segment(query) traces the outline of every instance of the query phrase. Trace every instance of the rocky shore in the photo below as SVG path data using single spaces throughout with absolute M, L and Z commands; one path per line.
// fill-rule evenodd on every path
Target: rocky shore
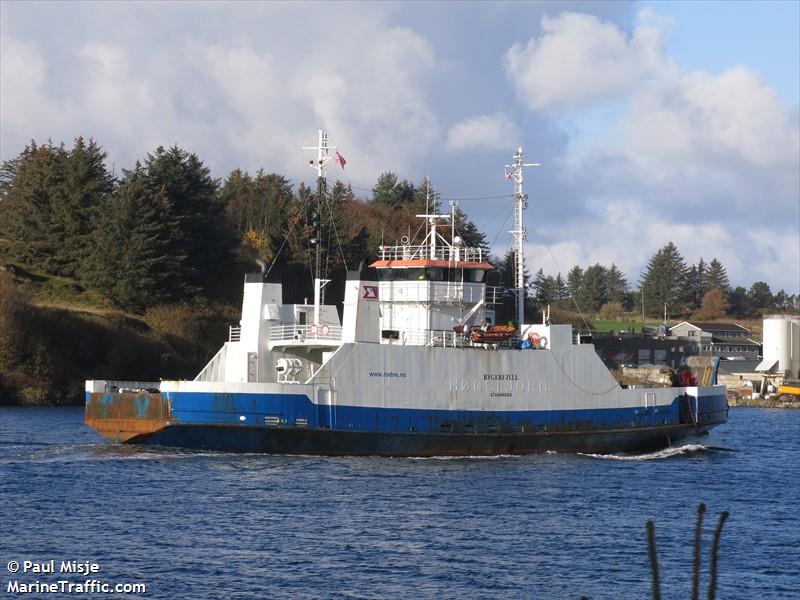
M 734 394 L 729 393 L 728 398 L 729 407 L 749 407 L 770 408 L 793 409 L 800 409 L 800 400 L 795 397 L 785 395 L 766 398 L 755 397 L 757 398 L 744 397 Z

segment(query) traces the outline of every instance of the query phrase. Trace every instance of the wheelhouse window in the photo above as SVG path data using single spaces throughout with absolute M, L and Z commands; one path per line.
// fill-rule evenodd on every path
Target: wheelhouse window
M 444 281 L 444 270 L 440 267 L 429 267 L 427 270 L 427 279 L 434 281 Z
M 468 280 L 465 273 L 465 280 L 475 283 L 483 283 L 485 278 L 486 273 L 486 269 L 470 269 L 466 271 L 470 274 Z

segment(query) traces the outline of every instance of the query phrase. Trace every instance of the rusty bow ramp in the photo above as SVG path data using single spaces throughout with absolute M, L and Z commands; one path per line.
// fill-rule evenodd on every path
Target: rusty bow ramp
M 126 391 L 124 392 L 100 392 L 88 394 L 85 410 L 85 423 L 94 429 L 104 437 L 116 443 L 128 442 L 139 436 L 155 433 L 175 422 L 169 401 L 159 392 L 137 391 Z

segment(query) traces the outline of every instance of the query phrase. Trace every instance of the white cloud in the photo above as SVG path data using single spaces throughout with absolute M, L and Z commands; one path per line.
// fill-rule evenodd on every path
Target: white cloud
M 433 147 L 441 143 L 442 131 L 427 94 L 428 79 L 439 67 L 431 43 L 412 30 L 389 23 L 390 8 L 322 5 L 310 12 L 307 5 L 252 5 L 247 11 L 234 10 L 213 27 L 179 27 L 185 16 L 171 6 L 156 7 L 122 3 L 76 17 L 89 37 L 82 46 L 62 52 L 41 51 L 48 41 L 18 41 L 3 30 L 2 159 L 13 157 L 31 138 L 69 141 L 77 135 L 93 136 L 110 151 L 112 159 L 127 167 L 158 145 L 176 143 L 197 153 L 222 177 L 233 167 L 281 171 L 296 181 L 311 174 L 300 146 L 315 144 L 317 128 L 327 128 L 349 159 L 346 175 L 371 184 L 382 170 L 406 171 Z M 110 18 L 122 24 L 114 36 L 106 35 L 101 23 Z M 157 15 L 160 29 L 147 39 L 148 25 Z M 200 7 L 201 13 L 220 14 L 213 6 Z M 302 23 L 303 35 L 298 34 L 296 23 Z
M 429 173 L 445 196 L 492 196 L 511 191 L 499 170 L 519 144 L 542 167 L 525 182 L 533 204 L 528 214 L 530 267 L 555 273 L 551 251 L 565 271 L 574 264 L 617 263 L 634 283 L 649 255 L 672 238 L 689 261 L 716 256 L 727 266 L 733 280 L 748 284 L 766 276 L 772 287 L 797 287 L 797 241 L 800 224 L 800 137 L 797 106 L 786 106 L 758 73 L 730 62 L 722 72 L 690 71 L 674 63 L 663 45 L 672 25 L 645 9 L 631 25 L 628 6 L 595 2 L 581 5 L 604 16 L 556 12 L 563 4 L 392 5 L 388 3 L 330 4 L 277 3 L 199 4 L 190 12 L 175 3 L 44 4 L 4 3 L 0 29 L 0 160 L 14 157 L 30 139 L 68 142 L 77 135 L 95 136 L 117 165 L 127 168 L 157 146 L 175 143 L 198 154 L 220 178 L 236 167 L 281 172 L 296 183 L 314 178 L 301 146 L 314 144 L 318 127 L 325 127 L 348 160 L 346 172 L 332 172 L 367 190 L 386 169 L 416 182 Z M 495 223 L 503 241 L 508 227 L 491 220 L 496 203 L 464 204 L 476 224 Z M 487 158 L 464 168 L 462 151 L 479 148 Z M 504 41 L 509 32 L 522 42 L 510 48 Z M 531 38 L 530 24 L 541 23 L 541 31 Z M 751 236 L 755 222 L 766 231 Z
M 28 134 L 22 139 L 26 142 L 33 137 L 41 121 L 51 122 L 58 119 L 58 108 L 43 96 L 48 74 L 47 64 L 37 42 L 22 40 L 10 35 L 4 35 L 2 42 L 2 63 L 0 70 L 0 89 L 2 89 L 2 101 L 0 101 L 0 122 L 3 130 L 9 127 Z
M 610 204 L 603 215 L 596 216 L 592 222 L 573 223 L 558 232 L 550 231 L 541 226 L 529 231 L 529 242 L 526 246 L 526 259 L 532 272 L 542 268 L 546 274 L 565 276 L 572 266 L 578 265 L 584 268 L 598 262 L 606 266 L 615 263 L 627 276 L 629 285 L 637 287 L 639 275 L 651 256 L 670 241 L 674 242 L 688 264 L 696 264 L 701 257 L 707 262 L 716 257 L 725 267 L 733 285 L 749 285 L 758 280 L 768 281 L 775 291 L 783 287 L 788 293 L 800 293 L 800 230 L 779 231 L 768 227 L 757 227 L 743 231 L 734 231 L 720 223 L 699 223 L 645 211 L 639 206 L 622 202 Z M 562 238 L 581 239 L 580 243 L 558 241 Z
M 526 44 L 514 44 L 505 55 L 507 74 L 521 99 L 531 108 L 536 110 L 578 107 L 628 91 L 655 70 L 663 68 L 662 36 L 663 24 L 659 23 L 647 11 L 641 14 L 640 24 L 629 37 L 613 24 L 591 15 L 568 12 L 564 12 L 555 17 L 544 16 L 541 22 L 542 34 L 529 40 Z
M 451 150 L 462 150 L 472 148 L 507 149 L 518 145 L 520 133 L 516 125 L 504 114 L 499 112 L 489 115 L 467 118 L 452 126 L 447 134 L 446 149 Z
M 748 284 L 769 274 L 772 286 L 800 292 L 800 130 L 797 107 L 788 107 L 756 71 L 735 64 L 720 73 L 681 69 L 665 53 L 662 41 L 669 26 L 652 13 L 642 12 L 630 37 L 616 26 L 591 16 L 568 13 L 542 20 L 542 34 L 507 51 L 508 76 L 527 105 L 534 110 L 571 108 L 573 119 L 583 108 L 594 109 L 612 95 L 618 97 L 618 120 L 600 137 L 571 144 L 564 160 L 553 166 L 569 197 L 580 198 L 581 210 L 570 212 L 547 239 L 563 271 L 573 266 L 615 262 L 636 279 L 652 253 L 673 240 L 689 262 L 716 257 L 726 266 L 732 281 Z M 542 243 L 530 246 L 531 259 L 558 270 Z M 580 250 L 562 241 L 566 239 L 581 239 Z M 771 233 L 753 228 L 755 223 Z
M 675 165 L 744 163 L 757 167 L 792 164 L 797 158 L 800 146 L 797 124 L 774 90 L 764 83 L 757 73 L 743 67 L 734 67 L 716 76 L 702 71 L 691 72 L 674 79 L 643 87 L 633 94 L 630 114 L 620 123 L 626 139 L 626 152 L 631 159 Z

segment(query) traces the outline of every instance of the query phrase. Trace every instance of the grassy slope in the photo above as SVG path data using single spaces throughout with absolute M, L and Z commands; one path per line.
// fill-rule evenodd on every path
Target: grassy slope
M 6 344 L 14 348 L 11 361 L 0 372 L 0 404 L 82 404 L 84 379 L 158 380 L 164 378 L 192 378 L 215 352 L 224 339 L 227 323 L 231 321 L 232 307 L 223 300 L 212 308 L 186 305 L 165 308 L 152 314 L 138 315 L 116 309 L 101 294 L 84 288 L 69 278 L 51 276 L 13 264 L 13 281 L 24 290 L 30 300 L 22 314 L 11 320 Z

